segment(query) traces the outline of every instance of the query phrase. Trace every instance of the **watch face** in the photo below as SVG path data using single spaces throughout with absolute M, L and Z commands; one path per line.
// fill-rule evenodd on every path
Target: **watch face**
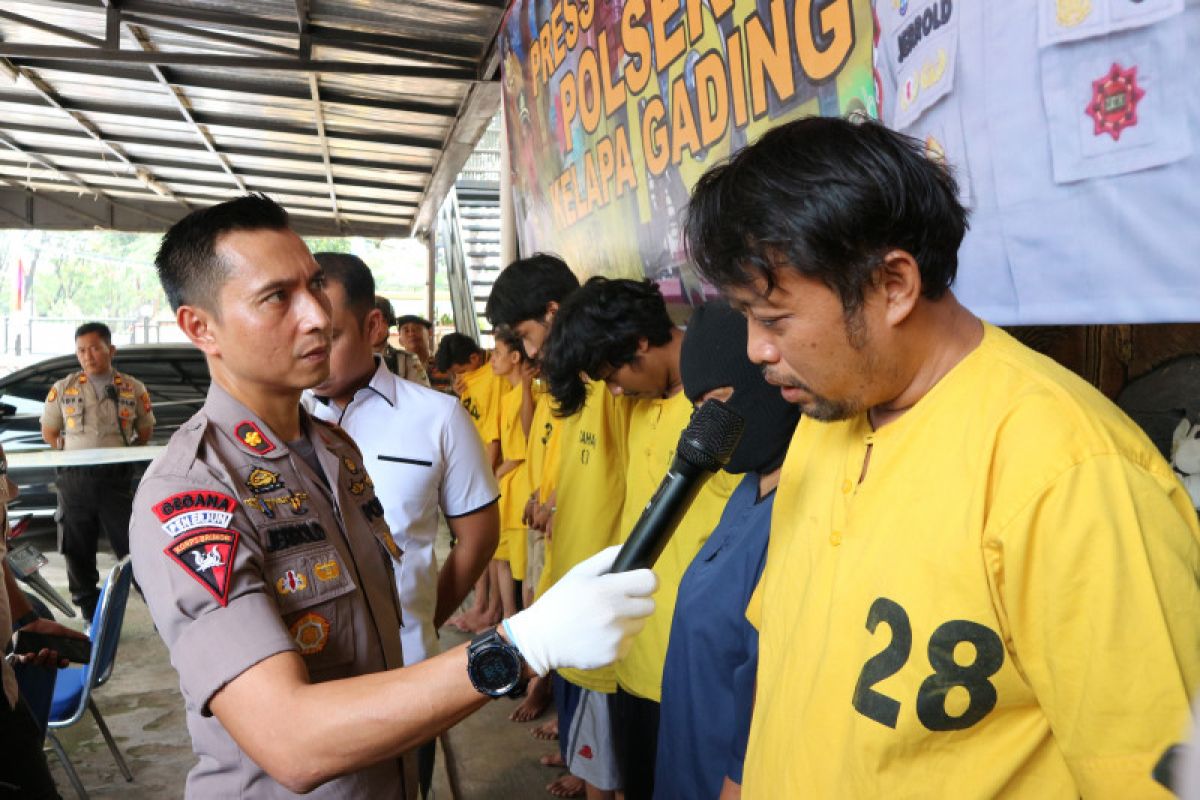
M 470 662 L 470 671 L 473 682 L 482 690 L 491 693 L 503 694 L 512 688 L 520 678 L 520 665 L 512 653 L 503 647 L 490 647 L 474 654 Z

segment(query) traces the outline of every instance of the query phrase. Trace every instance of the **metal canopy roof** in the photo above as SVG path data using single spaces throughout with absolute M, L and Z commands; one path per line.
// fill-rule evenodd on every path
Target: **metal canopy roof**
M 0 227 L 161 230 L 190 211 L 248 191 L 263 191 L 287 206 L 298 230 L 309 235 L 401 236 L 426 233 L 449 186 L 500 103 L 495 38 L 507 0 L 97 0 L 0 0 Z

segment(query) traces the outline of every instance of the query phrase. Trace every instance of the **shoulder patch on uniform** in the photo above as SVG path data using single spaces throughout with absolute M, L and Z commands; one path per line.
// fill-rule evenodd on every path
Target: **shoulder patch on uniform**
M 49 403 L 53 402 L 57 399 L 58 395 L 58 389 L 56 385 L 52 386 L 46 398 L 45 402 Z
M 150 413 L 152 407 L 150 397 L 148 392 L 142 392 L 140 399 L 141 405 L 144 413 Z
M 174 541 L 163 551 L 208 591 L 223 607 L 227 605 L 227 598 L 232 570 L 239 539 L 239 532 L 229 529 L 203 528 Z
M 247 420 L 236 424 L 235 431 L 235 436 L 248 447 L 260 454 L 266 454 L 276 449 L 275 445 L 254 422 Z
M 175 494 L 158 501 L 152 505 L 152 510 L 162 525 L 164 531 L 174 538 L 189 531 L 204 527 L 226 528 L 231 521 L 237 500 L 225 494 L 207 490 L 195 490 Z

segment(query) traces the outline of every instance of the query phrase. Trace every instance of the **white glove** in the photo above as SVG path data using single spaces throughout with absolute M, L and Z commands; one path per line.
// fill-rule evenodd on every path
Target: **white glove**
M 613 546 L 576 565 L 531 606 L 503 622 L 508 637 L 534 671 L 543 676 L 553 669 L 563 668 L 592 669 L 613 663 L 628 651 L 632 637 L 644 627 L 645 619 L 655 610 L 652 595 L 657 589 L 657 579 L 650 569 L 641 569 L 623 573 L 607 574 L 620 548 Z

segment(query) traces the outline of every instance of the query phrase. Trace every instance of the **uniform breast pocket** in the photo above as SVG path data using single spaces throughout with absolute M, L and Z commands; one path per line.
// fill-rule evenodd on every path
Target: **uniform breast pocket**
M 353 593 L 357 588 L 336 549 L 326 543 L 289 550 L 267 561 L 266 576 L 274 593 L 282 618 L 297 649 L 304 658 L 312 678 L 319 678 L 319 673 L 350 663 L 354 658 L 356 650 Z

